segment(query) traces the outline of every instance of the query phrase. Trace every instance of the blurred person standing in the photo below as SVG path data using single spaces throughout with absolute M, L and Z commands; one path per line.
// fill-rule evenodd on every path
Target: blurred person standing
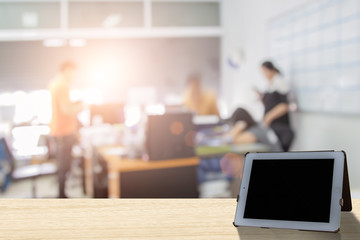
M 213 91 L 209 90 L 203 89 L 201 81 L 201 76 L 198 74 L 193 74 L 189 76 L 187 83 L 187 88 L 185 92 L 184 101 L 184 105 L 190 110 L 194 112 L 198 115 L 215 115 L 219 116 L 219 113 L 217 103 L 217 96 Z
M 59 198 L 67 198 L 65 191 L 66 174 L 70 170 L 72 159 L 72 148 L 76 140 L 76 134 L 78 127 L 77 115 L 83 108 L 83 104 L 80 102 L 71 102 L 70 97 L 70 85 L 73 79 L 73 76 L 76 70 L 76 64 L 70 61 L 66 61 L 61 64 L 59 72 L 51 82 L 49 86 L 49 90 L 51 94 L 52 117 L 49 125 L 50 129 L 50 135 L 55 142 L 56 157 L 58 168 L 59 194 Z
M 268 61 L 262 63 L 261 68 L 263 74 L 268 81 L 267 88 L 263 93 L 259 93 L 262 99 L 264 106 L 264 114 L 263 123 L 273 129 L 280 141 L 284 151 L 288 151 L 290 147 L 294 137 L 294 133 L 290 126 L 289 111 L 288 96 L 290 89 L 289 85 L 282 77 L 280 72 L 277 67 L 275 67 L 273 63 Z

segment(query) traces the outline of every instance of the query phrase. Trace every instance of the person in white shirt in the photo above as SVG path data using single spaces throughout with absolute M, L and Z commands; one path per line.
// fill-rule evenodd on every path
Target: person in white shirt
M 290 89 L 288 84 L 282 77 L 280 72 L 277 67 L 275 67 L 273 63 L 269 61 L 265 61 L 261 66 L 262 71 L 265 77 L 268 81 L 268 85 L 266 90 L 261 94 L 262 101 L 264 105 L 264 114 L 263 123 L 267 126 L 271 127 L 274 131 L 278 137 L 284 150 L 284 151 L 288 151 L 290 147 L 294 137 L 294 133 L 290 125 L 289 113 L 288 94 Z

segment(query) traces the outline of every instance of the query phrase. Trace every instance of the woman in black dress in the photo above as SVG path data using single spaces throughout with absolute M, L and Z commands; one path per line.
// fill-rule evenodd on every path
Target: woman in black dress
M 284 150 L 284 151 L 288 151 L 290 147 L 294 137 L 294 133 L 290 126 L 289 111 L 288 99 L 289 87 L 286 81 L 282 77 L 279 70 L 276 68 L 272 62 L 267 61 L 262 64 L 261 68 L 263 73 L 265 77 L 268 81 L 268 85 L 266 90 L 261 94 L 264 107 L 264 116 L 263 123 L 267 126 L 271 127 L 274 131 L 278 137 Z

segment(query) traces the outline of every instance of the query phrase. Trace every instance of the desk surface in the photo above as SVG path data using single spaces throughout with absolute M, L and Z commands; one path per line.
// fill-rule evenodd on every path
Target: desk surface
M 249 228 L 241 228 L 237 229 L 232 225 L 236 204 L 235 199 L 155 199 L 74 199 L 70 200 L 64 199 L 10 200 L 3 199 L 0 202 L 0 239 L 7 239 L 120 239 L 239 239 L 245 240 L 258 239 L 325 239 L 360 239 L 360 200 L 353 200 L 354 211 L 350 213 L 342 213 L 342 224 L 340 233 L 331 233 L 311 232 L 292 230 Z
M 111 151 L 112 150 L 117 147 L 111 146 L 105 147 L 99 147 L 97 150 L 99 153 L 110 166 L 114 170 L 118 172 L 124 172 L 137 171 L 157 169 L 166 168 L 180 167 L 189 166 L 194 166 L 199 164 L 199 158 L 197 157 L 186 158 L 176 159 L 165 160 L 153 161 L 144 161 L 141 159 L 132 159 L 125 157 L 121 157 L 116 154 L 112 154 Z M 109 152 L 110 149 L 110 153 Z
M 233 153 L 242 155 L 248 152 L 264 152 L 269 151 L 269 147 L 267 145 L 260 143 L 252 143 L 250 144 L 240 144 L 236 145 L 236 144 L 231 145 L 215 146 L 200 146 L 196 147 L 196 152 L 197 156 L 202 157 L 214 156 L 219 155 L 223 155 L 227 153 Z

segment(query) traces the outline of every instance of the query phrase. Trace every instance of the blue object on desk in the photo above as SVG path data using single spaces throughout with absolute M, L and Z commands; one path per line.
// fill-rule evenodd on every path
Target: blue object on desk
M 232 143 L 232 138 L 226 134 L 230 129 L 229 125 L 223 124 L 225 125 L 218 126 L 211 128 L 206 128 L 199 130 L 197 130 L 196 137 L 196 145 L 199 146 L 219 146 L 228 145 Z
M 201 158 L 199 164 L 199 165 L 197 169 L 198 183 L 200 184 L 209 181 L 219 180 L 223 180 L 225 179 L 232 182 L 233 178 L 232 177 L 227 175 L 223 173 L 220 165 L 220 161 L 222 157 L 223 156 L 213 156 L 215 157 Z
M 9 151 L 6 146 L 6 143 L 4 138 L 1 138 L 0 141 L 0 191 L 5 191 L 9 185 L 11 181 L 11 173 L 13 168 L 11 162 L 11 157 Z

